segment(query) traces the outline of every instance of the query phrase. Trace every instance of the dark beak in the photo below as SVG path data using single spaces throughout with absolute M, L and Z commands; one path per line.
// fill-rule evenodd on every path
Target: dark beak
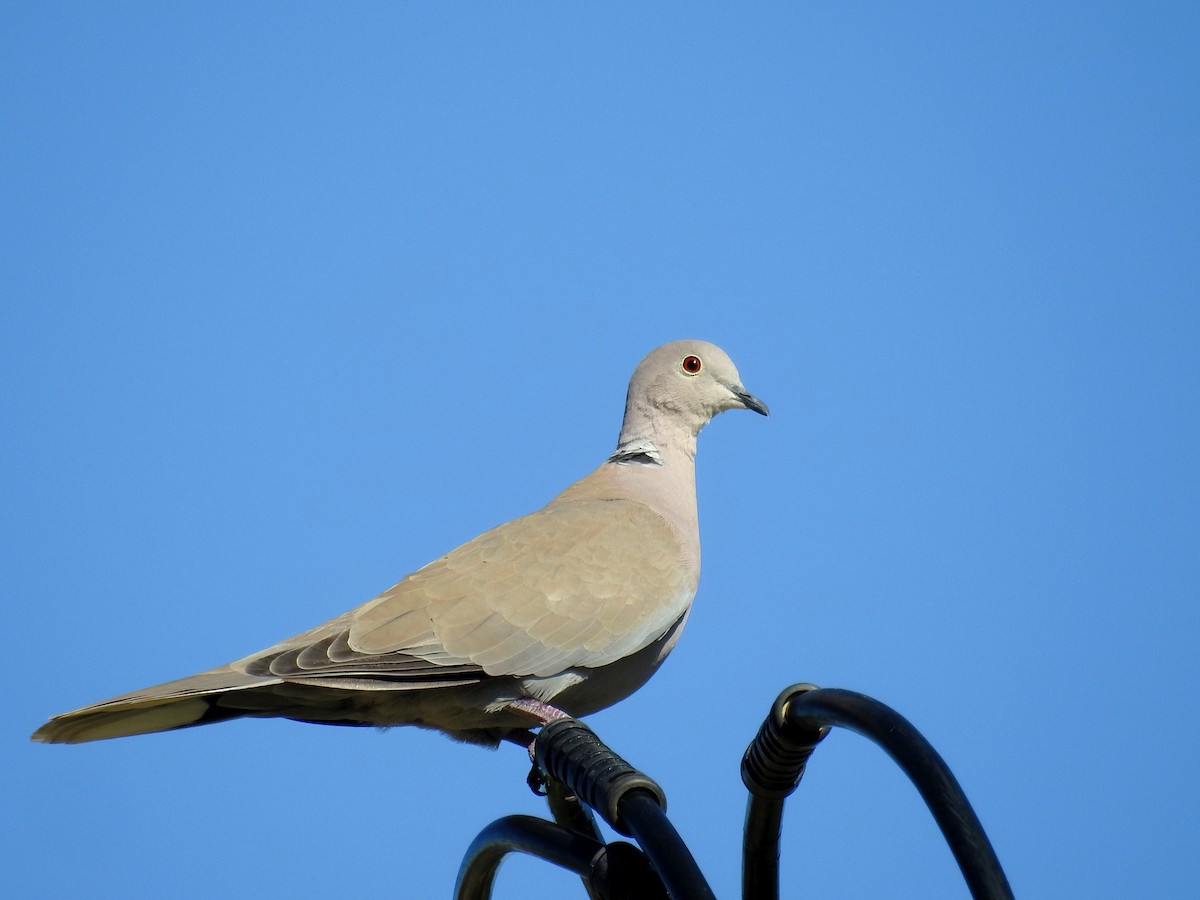
M 739 386 L 732 390 L 735 397 L 744 407 L 764 416 L 769 416 L 769 411 L 767 405 L 761 400 L 752 395 L 743 388 Z

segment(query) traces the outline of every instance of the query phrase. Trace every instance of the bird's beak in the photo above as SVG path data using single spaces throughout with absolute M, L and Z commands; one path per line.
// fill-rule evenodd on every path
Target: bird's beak
M 731 389 L 734 396 L 741 405 L 746 408 L 765 416 L 769 416 L 769 411 L 767 405 L 761 400 L 752 395 L 739 385 Z

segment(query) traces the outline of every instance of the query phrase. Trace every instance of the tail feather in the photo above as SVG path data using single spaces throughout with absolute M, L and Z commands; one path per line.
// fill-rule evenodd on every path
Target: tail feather
M 279 683 L 278 679 L 251 676 L 229 669 L 218 669 L 113 698 L 53 717 L 32 735 L 32 740 L 45 743 L 77 743 L 171 730 L 245 715 L 249 712 L 226 695 L 256 688 L 268 688 Z M 249 709 L 267 704 L 249 703 Z

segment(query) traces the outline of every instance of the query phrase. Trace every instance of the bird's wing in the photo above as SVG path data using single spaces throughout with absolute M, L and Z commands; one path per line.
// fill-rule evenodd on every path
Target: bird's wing
M 574 667 L 597 668 L 631 655 L 663 635 L 687 609 L 695 590 L 695 573 L 676 534 L 664 518 L 643 503 L 624 499 L 575 501 L 551 506 L 488 531 L 412 574 L 371 601 L 329 623 L 240 662 L 254 674 L 325 682 L 364 679 L 415 687 L 476 680 L 484 675 L 549 676 Z

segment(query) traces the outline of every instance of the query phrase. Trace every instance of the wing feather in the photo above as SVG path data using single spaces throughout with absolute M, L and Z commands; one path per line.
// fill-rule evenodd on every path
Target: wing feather
M 554 505 L 489 531 L 416 572 L 355 611 L 239 662 L 243 671 L 298 681 L 336 682 L 336 678 L 381 680 L 398 687 L 477 680 L 485 675 L 547 676 L 575 667 L 595 668 L 618 661 L 657 640 L 679 619 L 695 592 L 681 543 L 668 523 L 646 505 L 628 500 L 586 501 Z

